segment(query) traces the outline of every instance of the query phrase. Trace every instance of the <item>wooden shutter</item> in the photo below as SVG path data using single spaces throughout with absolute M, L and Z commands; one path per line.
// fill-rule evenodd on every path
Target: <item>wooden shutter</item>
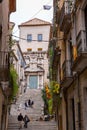
M 16 10 L 16 0 L 9 0 L 9 10 L 10 14 L 11 12 L 15 12 Z

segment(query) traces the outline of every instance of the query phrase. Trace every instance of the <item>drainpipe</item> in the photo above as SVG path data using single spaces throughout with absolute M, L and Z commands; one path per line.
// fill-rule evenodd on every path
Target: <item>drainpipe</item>
M 78 120 L 79 126 L 79 130 L 81 130 L 81 121 L 80 123 L 81 119 L 81 109 L 80 96 L 80 90 L 79 92 L 80 86 L 79 82 L 80 78 L 79 80 L 79 74 L 77 72 L 77 86 L 78 98 Z
M 66 99 L 66 130 L 68 130 L 68 103 Z
M 5 130 L 7 130 L 8 118 L 8 96 L 6 96 L 6 103 L 5 108 L 6 106 L 5 115 Z
M 59 114 L 58 109 L 58 105 L 57 103 L 56 114 L 56 118 L 57 126 L 57 130 L 59 129 Z
M 66 105 L 66 130 L 68 130 L 68 103 L 66 93 L 65 91 L 64 94 L 65 92 L 64 97 Z

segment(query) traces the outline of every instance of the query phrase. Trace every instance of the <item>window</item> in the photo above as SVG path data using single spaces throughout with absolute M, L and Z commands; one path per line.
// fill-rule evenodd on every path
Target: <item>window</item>
M 27 41 L 30 42 L 32 41 L 32 36 L 33 35 L 29 34 L 27 36 Z
M 31 48 L 27 48 L 27 51 L 32 51 L 32 49 Z
M 42 48 L 38 48 L 38 51 L 42 51 Z
M 38 41 L 42 41 L 42 34 L 38 34 Z

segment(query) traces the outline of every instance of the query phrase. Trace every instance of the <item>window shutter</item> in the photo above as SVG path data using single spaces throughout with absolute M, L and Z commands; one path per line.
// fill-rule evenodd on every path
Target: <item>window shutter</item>
M 16 0 L 9 0 L 9 9 L 10 13 L 13 12 L 17 11 L 16 10 Z

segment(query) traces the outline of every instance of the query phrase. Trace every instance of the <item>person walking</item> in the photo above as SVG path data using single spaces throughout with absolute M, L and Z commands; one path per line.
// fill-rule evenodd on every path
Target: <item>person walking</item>
M 29 98 L 28 103 L 29 107 L 31 104 L 31 100 Z
M 19 123 L 19 129 L 23 128 L 22 127 L 23 115 L 20 113 L 17 118 Z
M 25 101 L 25 110 L 26 110 L 28 106 L 27 101 Z
M 30 120 L 28 116 L 26 114 L 23 119 L 24 123 L 24 128 L 28 128 L 27 127 L 28 122 L 30 122 Z

